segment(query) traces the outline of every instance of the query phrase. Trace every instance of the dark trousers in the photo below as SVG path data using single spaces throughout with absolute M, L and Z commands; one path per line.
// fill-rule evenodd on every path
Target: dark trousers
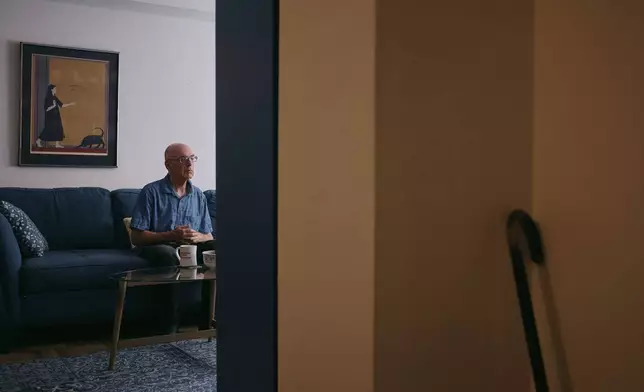
M 168 303 L 167 312 L 164 316 L 164 325 L 167 320 L 170 324 L 169 328 L 174 331 L 179 324 L 180 310 L 180 294 L 183 289 L 189 289 L 188 285 L 195 284 L 191 283 L 173 284 L 157 287 L 159 291 L 159 297 Z M 176 249 L 179 245 L 169 244 L 154 245 L 139 247 L 135 248 L 139 255 L 147 260 L 155 267 L 174 266 L 179 265 L 179 261 L 176 255 Z M 208 322 L 204 321 L 209 319 L 210 305 L 210 291 L 214 282 L 201 282 L 201 297 L 200 328 L 209 328 Z M 212 240 L 197 244 L 197 261 L 198 265 L 203 265 L 203 256 L 201 252 L 209 250 L 216 250 L 216 240 Z

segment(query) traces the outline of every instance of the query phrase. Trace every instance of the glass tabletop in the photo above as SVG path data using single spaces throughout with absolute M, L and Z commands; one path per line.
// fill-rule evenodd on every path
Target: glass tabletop
M 167 283 L 187 281 L 216 280 L 216 276 L 215 271 L 205 266 L 204 265 L 191 267 L 163 267 L 143 269 L 134 270 L 113 274 L 111 277 L 116 280 L 124 280 L 128 282 L 155 283 Z

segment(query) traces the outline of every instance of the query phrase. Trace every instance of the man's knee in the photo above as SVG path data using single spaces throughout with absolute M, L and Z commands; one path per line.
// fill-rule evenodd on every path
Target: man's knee
M 206 241 L 202 243 L 199 244 L 199 250 L 201 251 L 212 250 L 216 250 L 216 240 L 213 239 L 213 240 Z
M 216 244 L 215 240 L 211 240 L 203 242 L 197 244 L 197 260 L 198 264 L 202 265 L 203 263 L 203 252 L 205 251 L 216 250 Z
M 144 258 L 149 261 L 155 265 L 162 266 L 169 266 L 178 265 L 179 263 L 178 259 L 176 255 L 176 249 L 170 245 L 163 244 L 159 245 L 144 246 L 139 248 L 140 256 Z

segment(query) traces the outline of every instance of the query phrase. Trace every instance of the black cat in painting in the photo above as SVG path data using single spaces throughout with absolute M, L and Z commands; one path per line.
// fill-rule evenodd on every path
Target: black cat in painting
M 94 148 L 105 148 L 105 142 L 103 138 L 105 131 L 101 128 L 98 127 L 93 130 L 100 130 L 102 134 L 98 135 L 89 135 L 83 138 L 81 144 L 77 148 L 83 147 Z

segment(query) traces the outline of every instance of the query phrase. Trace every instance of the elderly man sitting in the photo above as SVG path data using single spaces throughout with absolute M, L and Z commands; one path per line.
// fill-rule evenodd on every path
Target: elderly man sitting
M 165 151 L 165 166 L 168 172 L 165 177 L 144 186 L 138 197 L 133 213 L 130 226 L 132 230 L 131 239 L 136 251 L 143 257 L 158 266 L 170 266 L 178 264 L 175 248 L 182 244 L 194 244 L 198 246 L 197 258 L 200 265 L 202 261 L 202 252 L 206 250 L 214 250 L 216 244 L 211 234 L 213 230 L 206 199 L 201 190 L 192 184 L 197 157 L 188 145 L 177 143 L 167 147 Z M 175 285 L 163 287 L 170 296 L 169 303 L 172 323 L 170 332 L 175 331 L 178 324 L 178 293 Z

